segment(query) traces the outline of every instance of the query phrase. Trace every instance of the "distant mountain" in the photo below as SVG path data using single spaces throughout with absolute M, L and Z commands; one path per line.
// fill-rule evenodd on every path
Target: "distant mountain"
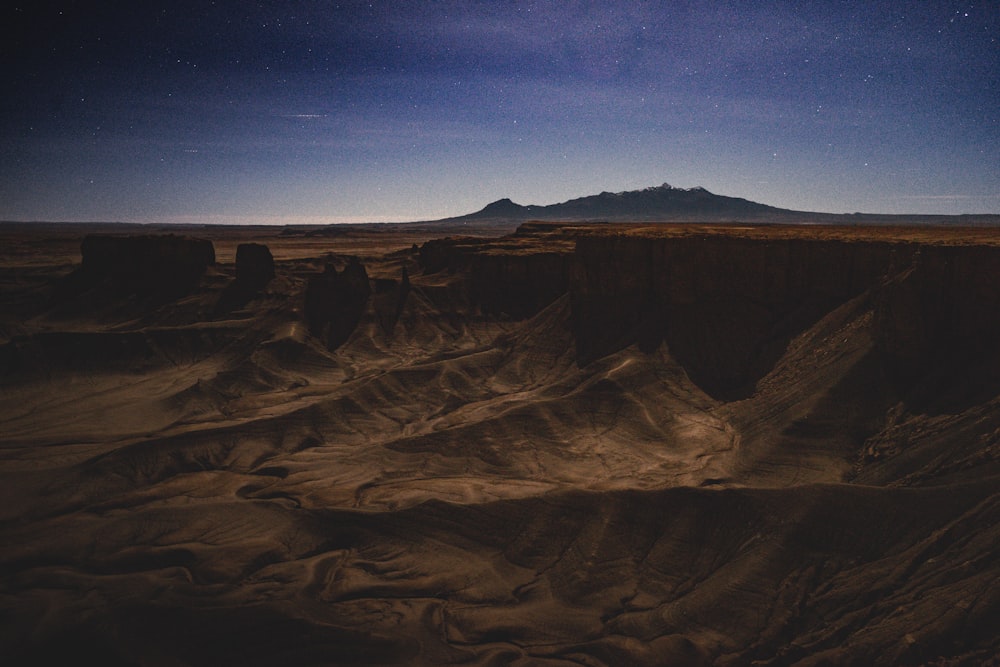
M 568 222 L 687 222 L 698 223 L 711 222 L 868 225 L 917 224 L 1000 227 L 1000 215 L 977 215 L 878 214 L 864 213 L 840 214 L 782 209 L 740 198 L 714 194 L 703 187 L 677 188 L 665 183 L 660 186 L 616 193 L 606 192 L 549 205 L 520 205 L 507 198 L 497 200 L 476 212 L 461 216 L 422 222 L 336 224 L 313 228 L 290 226 L 282 233 L 326 236 L 403 225 L 410 228 L 443 233 L 458 232 L 492 235 L 510 232 L 526 221 Z
M 799 212 L 773 207 L 743 199 L 714 194 L 701 187 L 685 189 L 665 185 L 617 193 L 605 192 L 550 205 L 520 205 L 506 198 L 491 203 L 478 212 L 445 220 L 449 222 L 509 222 L 529 220 L 570 221 L 606 221 L 617 222 L 683 220 L 728 220 L 733 221 L 783 218 L 795 215 Z

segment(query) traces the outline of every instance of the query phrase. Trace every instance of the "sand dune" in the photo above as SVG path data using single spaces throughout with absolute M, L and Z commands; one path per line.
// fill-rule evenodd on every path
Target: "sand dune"
M 43 244 L 29 232 L 8 233 L 0 291 L 0 651 L 12 665 L 89 660 L 120 665 L 427 664 L 673 665 L 984 664 L 1000 659 L 1000 577 L 994 546 L 1000 535 L 1000 349 L 1000 246 L 979 230 L 800 228 L 526 226 L 511 238 L 443 240 L 420 251 L 430 232 L 400 229 L 317 238 L 209 228 L 218 261 L 182 293 L 145 292 L 111 276 L 79 284 L 81 230 L 71 228 Z M 354 260 L 363 264 L 370 287 L 360 316 L 337 341 L 310 332 L 306 285 L 329 264 L 341 271 Z M 266 243 L 275 259 L 275 277 L 232 297 L 238 241 Z M 531 298 L 516 297 L 544 279 Z

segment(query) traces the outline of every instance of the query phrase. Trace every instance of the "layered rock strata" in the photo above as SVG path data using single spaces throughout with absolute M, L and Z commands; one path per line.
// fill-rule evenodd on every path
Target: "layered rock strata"
M 675 233 L 668 227 L 635 230 L 625 226 L 568 226 L 527 224 L 512 237 L 498 240 L 446 239 L 429 242 L 419 250 L 425 274 L 445 271 L 464 274 L 471 303 L 485 314 L 527 319 L 566 292 L 570 294 L 577 359 L 583 365 L 635 343 L 648 352 L 664 342 L 695 383 L 717 398 L 729 400 L 746 397 L 783 354 L 790 340 L 841 304 L 862 296 L 872 299 L 877 350 L 884 359 L 887 374 L 906 389 L 936 369 L 980 361 L 979 375 L 1000 369 L 994 341 L 1000 340 L 1000 248 L 982 243 L 930 244 L 884 232 L 830 228 L 816 238 L 790 237 L 780 229 L 757 228 L 747 234 Z

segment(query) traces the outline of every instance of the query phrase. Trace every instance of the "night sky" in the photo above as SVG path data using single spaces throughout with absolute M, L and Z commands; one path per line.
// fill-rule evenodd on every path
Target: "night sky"
M 3 94 L 0 98 L 0 220 L 319 223 L 365 220 L 426 220 L 470 212 L 504 196 L 522 204 L 549 204 L 584 195 L 671 183 L 794 209 L 840 212 L 1000 213 L 1000 2 L 919 1 L 729 2 L 157 2 L 15 2 L 1 11 Z

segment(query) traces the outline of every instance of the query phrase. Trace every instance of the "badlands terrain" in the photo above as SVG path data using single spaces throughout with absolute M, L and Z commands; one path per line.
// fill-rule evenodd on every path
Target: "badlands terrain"
M 994 227 L 523 223 L 514 233 L 457 225 L 305 229 L 204 227 L 176 230 L 77 225 L 0 225 L 0 648 L 3 664 L 204 665 L 976 665 L 1000 663 L 1000 236 Z

